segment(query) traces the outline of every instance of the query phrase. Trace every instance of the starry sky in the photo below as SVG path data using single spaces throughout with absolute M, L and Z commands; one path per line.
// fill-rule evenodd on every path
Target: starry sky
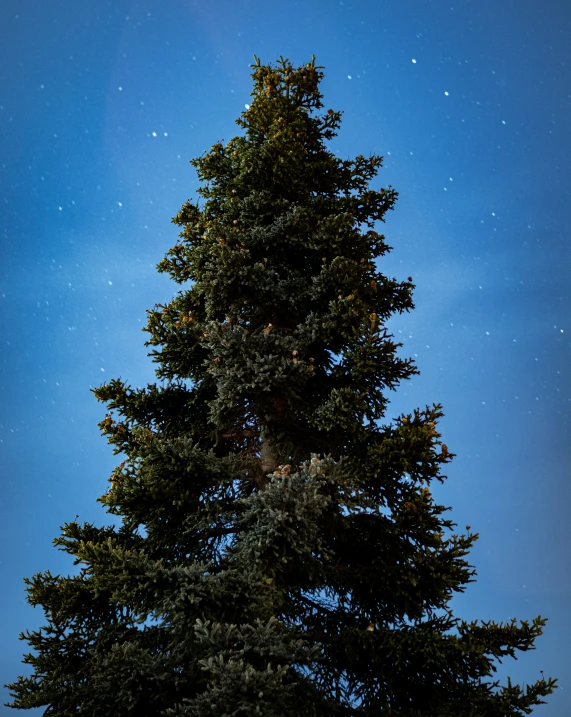
M 178 236 L 170 220 L 199 186 L 189 161 L 220 140 L 228 140 L 242 131 L 233 123 L 250 99 L 253 53 L 265 64 L 284 56 L 297 65 L 315 58 L 325 68 L 324 107 L 344 111 L 342 128 L 329 147 L 342 158 L 372 153 L 384 155 L 384 165 L 372 187 L 393 185 L 401 195 L 383 230 L 393 251 L 380 262 L 380 271 L 401 280 L 414 277 L 416 311 L 391 319 L 389 328 L 403 344 L 400 356 L 414 356 L 421 373 L 394 392 L 386 420 L 432 403 L 443 403 L 442 439 L 457 456 L 447 467 L 448 480 L 432 492 L 464 533 L 466 524 L 481 537 L 469 557 L 479 576 L 451 605 L 459 618 L 496 620 L 550 618 L 535 650 L 499 666 L 497 677 L 530 684 L 543 674 L 559 678 L 560 689 L 534 715 L 564 717 L 571 709 L 570 533 L 571 357 L 570 247 L 571 203 L 571 56 L 568 43 L 571 7 L 565 0 L 434 0 L 342 0 L 304 0 L 281 3 L 262 0 L 86 0 L 82 2 L 3 0 L 0 10 L 0 584 L 0 685 L 25 672 L 18 632 L 43 625 L 42 611 L 26 605 L 23 578 L 43 570 L 67 574 L 75 571 L 70 558 L 51 545 L 65 521 L 114 522 L 95 499 L 106 491 L 107 478 L 118 461 L 96 426 L 106 412 L 88 390 L 116 376 L 138 387 L 156 379 L 144 344 L 145 309 L 169 301 L 179 288 L 154 268 Z

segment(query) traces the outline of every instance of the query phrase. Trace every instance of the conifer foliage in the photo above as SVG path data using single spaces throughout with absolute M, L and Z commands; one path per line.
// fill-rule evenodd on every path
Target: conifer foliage
M 383 162 L 380 156 L 340 159 L 325 146 L 341 125 L 341 112 L 324 110 L 319 86 L 324 74 L 314 61 L 296 68 L 287 59 L 266 67 L 255 58 L 251 104 L 237 121 L 243 133 L 192 161 L 202 183 L 199 202 L 187 201 L 173 221 L 181 228 L 180 240 L 157 266 L 184 287 L 169 304 L 149 311 L 147 331 L 159 382 L 138 390 L 117 379 L 93 391 L 110 411 L 99 426 L 123 460 L 111 476 L 108 491 L 99 500 L 122 524 L 113 528 L 67 522 L 54 544 L 74 557 L 79 572 L 71 577 L 41 573 L 27 580 L 28 602 L 45 610 L 46 627 L 20 636 L 35 650 L 24 658 L 34 671 L 10 685 L 14 708 L 47 707 L 46 716 L 283 717 L 316 716 L 497 717 L 526 714 L 555 688 L 555 679 L 542 679 L 524 688 L 492 681 L 496 660 L 533 648 L 546 620 L 468 623 L 453 617 L 448 603 L 476 574 L 465 558 L 478 534 L 457 534 L 429 489 L 452 457 L 437 429 L 442 407 L 437 404 L 384 422 L 388 391 L 418 372 L 410 359 L 401 359 L 385 324 L 392 315 L 413 309 L 411 277 L 401 282 L 378 271 L 389 247 L 377 229 L 398 196 L 392 188 L 368 188 Z

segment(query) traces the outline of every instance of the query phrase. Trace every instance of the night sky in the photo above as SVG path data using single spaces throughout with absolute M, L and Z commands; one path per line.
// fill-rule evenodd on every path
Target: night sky
M 469 556 L 479 576 L 451 605 L 459 618 L 493 620 L 550 618 L 535 650 L 499 666 L 497 678 L 530 683 L 545 675 L 559 678 L 559 690 L 533 713 L 545 717 L 566 717 L 571 711 L 570 529 L 571 357 L 570 247 L 571 203 L 571 6 L 567 0 L 434 0 L 307 0 L 285 3 L 262 0 L 82 0 L 2 0 L 0 11 L 0 511 L 0 685 L 27 670 L 19 661 L 28 644 L 17 640 L 18 632 L 43 625 L 43 613 L 26 604 L 23 578 L 48 569 L 54 574 L 76 572 L 71 559 L 51 545 L 65 521 L 114 522 L 95 499 L 105 493 L 111 469 L 119 462 L 96 427 L 106 412 L 88 390 L 118 376 L 137 387 L 156 380 L 145 346 L 145 310 L 169 301 L 179 288 L 154 268 L 179 235 L 170 221 L 188 197 L 196 199 L 197 177 L 188 162 L 216 142 L 242 133 L 234 121 L 250 100 L 253 53 L 266 65 L 283 55 L 299 66 L 315 57 L 325 68 L 324 107 L 344 111 L 342 128 L 329 147 L 343 159 L 373 153 L 385 156 L 373 189 L 391 184 L 401 196 L 382 229 L 394 251 L 380 261 L 380 271 L 400 280 L 413 276 L 416 311 L 391 319 L 389 328 L 403 345 L 400 356 L 414 356 L 421 373 L 394 392 L 385 421 L 433 403 L 443 404 L 442 439 L 457 456 L 447 468 L 448 481 L 432 490 L 463 533 L 467 524 L 482 536 Z M 16 714 L 0 706 L 0 715 Z

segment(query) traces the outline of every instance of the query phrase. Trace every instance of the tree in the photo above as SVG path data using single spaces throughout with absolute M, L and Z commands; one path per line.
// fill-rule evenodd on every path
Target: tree
M 412 279 L 401 282 L 379 273 L 376 261 L 391 249 L 375 228 L 396 202 L 393 188 L 368 189 L 383 160 L 378 155 L 341 161 L 325 147 L 340 126 L 341 112 L 323 109 L 319 84 L 324 74 L 314 61 L 296 69 L 287 59 L 264 67 L 256 57 L 252 105 L 236 120 L 245 133 L 192 161 L 202 182 L 200 204 L 187 201 L 173 221 L 182 228 L 181 238 L 157 267 L 185 286 L 168 305 L 150 310 L 146 328 L 159 382 L 137 390 L 116 379 L 93 392 L 110 410 L 100 427 L 123 460 L 111 475 L 109 491 L 99 499 L 110 513 L 123 519 L 119 527 L 66 523 L 54 544 L 74 557 L 80 574 L 64 577 L 41 572 L 28 581 L 28 601 L 45 609 L 47 627 L 21 635 L 36 652 L 25 657 L 35 672 L 10 685 L 14 708 L 47 707 L 46 715 L 236 716 L 350 716 L 495 717 L 526 714 L 555 688 L 555 679 L 541 679 L 525 688 L 484 681 L 496 670 L 494 660 L 533 648 L 546 621 L 470 624 L 453 617 L 448 604 L 454 592 L 462 592 L 476 573 L 465 559 L 478 534 L 455 534 L 445 508 L 434 503 L 429 487 L 452 457 L 437 430 L 440 404 L 382 423 L 387 405 L 386 391 L 418 372 L 411 359 L 402 359 L 384 324 L 391 315 L 412 309 Z

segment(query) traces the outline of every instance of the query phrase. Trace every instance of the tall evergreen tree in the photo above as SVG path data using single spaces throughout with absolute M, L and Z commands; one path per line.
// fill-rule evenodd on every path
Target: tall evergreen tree
M 478 535 L 453 534 L 454 523 L 442 516 L 449 509 L 434 503 L 429 487 L 452 457 L 437 430 L 440 404 L 382 423 L 387 405 L 386 391 L 418 372 L 410 359 L 401 359 L 385 324 L 390 315 L 412 309 L 412 279 L 401 282 L 379 273 L 376 261 L 391 249 L 375 228 L 398 197 L 393 188 L 368 189 L 383 161 L 378 155 L 342 161 L 325 147 L 340 126 L 341 112 L 323 109 L 319 85 L 324 73 L 313 61 L 296 69 L 287 59 L 264 67 L 256 57 L 252 105 L 236 121 L 245 132 L 192 161 L 202 182 L 200 203 L 188 201 L 173 221 L 182 228 L 181 238 L 157 267 L 185 287 L 170 303 L 150 310 L 147 325 L 159 382 L 137 390 L 116 379 L 93 392 L 110 409 L 100 428 L 124 459 L 111 475 L 109 491 L 99 499 L 110 513 L 123 519 L 119 528 L 66 523 L 54 544 L 74 557 L 80 574 L 64 577 L 44 572 L 27 581 L 28 601 L 45 609 L 47 626 L 21 635 L 35 651 L 24 659 L 35 671 L 10 685 L 14 708 L 47 707 L 46 716 L 298 717 L 303 716 L 499 717 L 527 714 L 555 689 L 555 679 L 541 679 L 526 688 L 487 680 L 496 669 L 493 661 L 533 648 L 546 620 L 468 623 L 453 617 L 448 603 L 476 574 L 464 558 Z

